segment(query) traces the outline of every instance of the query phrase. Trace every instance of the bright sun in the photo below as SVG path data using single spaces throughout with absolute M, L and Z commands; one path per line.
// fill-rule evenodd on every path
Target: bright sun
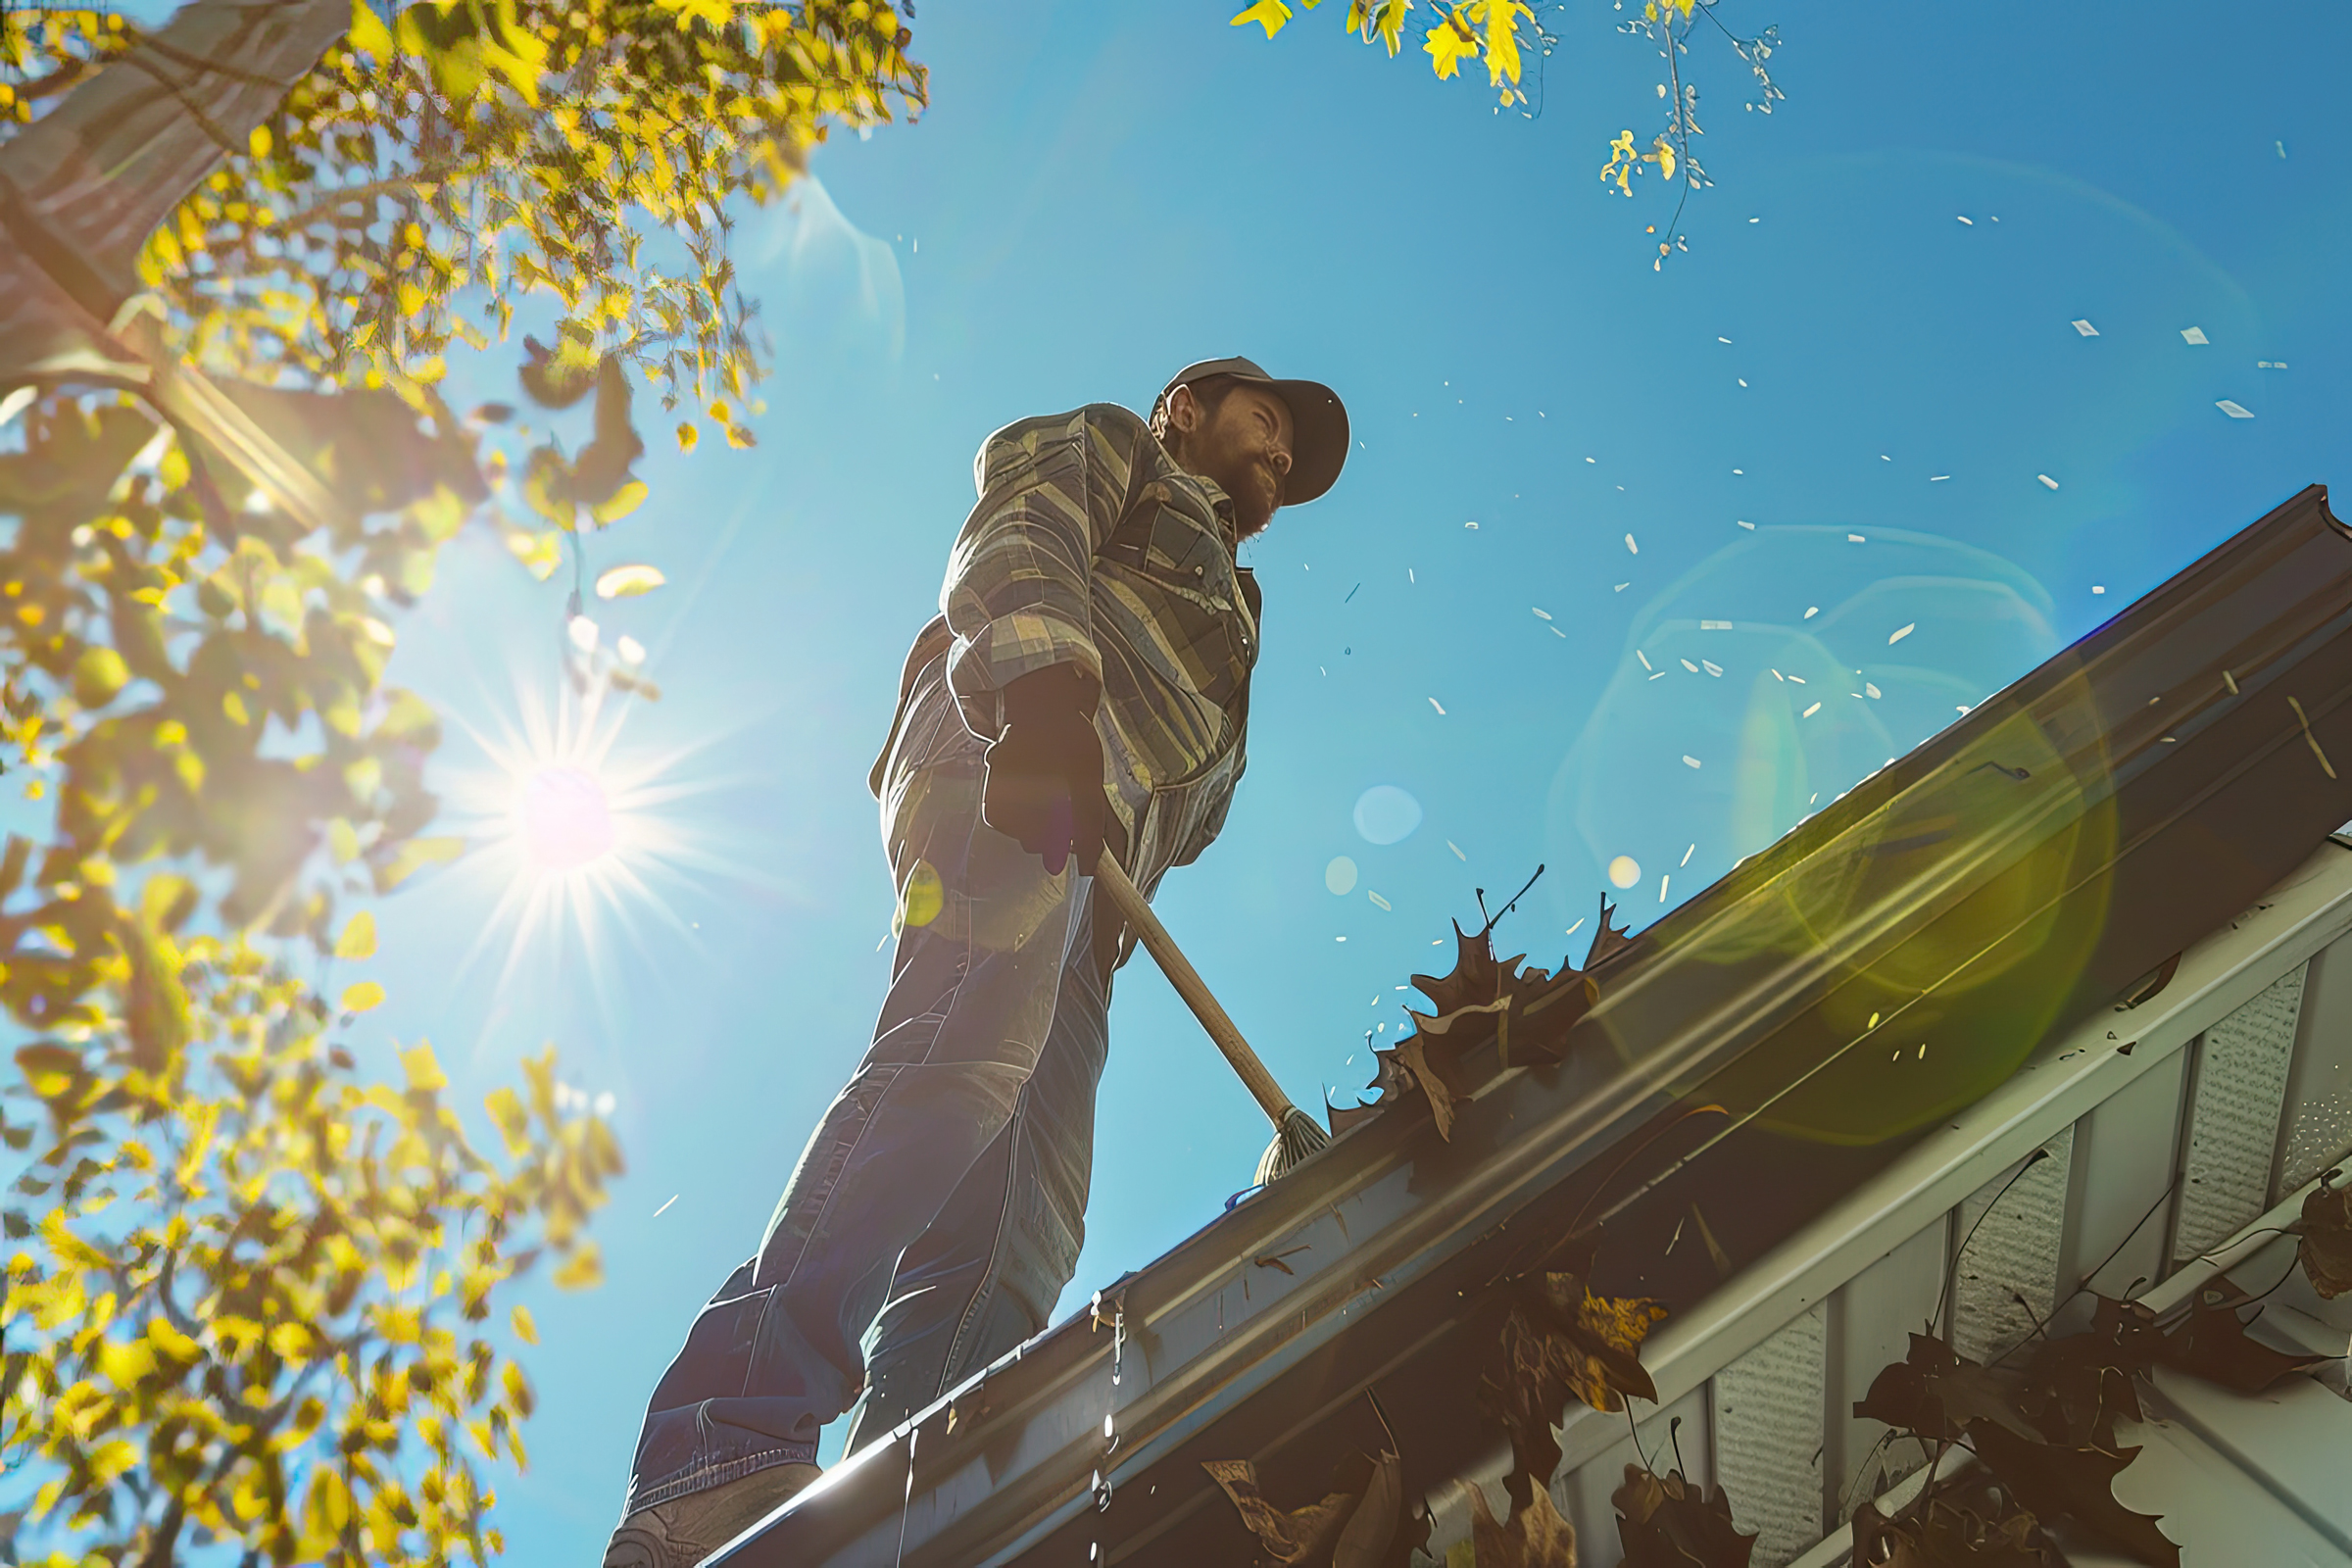
M 660 884 L 684 885 L 691 871 L 729 873 L 724 860 L 695 847 L 685 826 L 662 808 L 710 787 L 684 777 L 685 753 L 625 744 L 622 730 L 638 703 L 593 683 L 583 695 L 561 679 L 548 688 L 518 683 L 513 705 L 497 717 L 495 734 L 465 724 L 482 760 L 452 772 L 445 785 L 450 815 L 468 840 L 470 850 L 454 871 L 496 899 L 464 964 L 466 969 L 503 942 L 502 986 L 529 952 L 577 938 L 594 975 L 600 975 L 615 936 L 641 946 L 638 920 L 646 915 L 682 933 L 688 928 L 663 897 Z
M 522 780 L 515 797 L 514 815 L 528 860 L 541 871 L 565 872 L 585 867 L 615 849 L 616 831 L 611 798 L 602 780 L 594 771 L 561 763 L 539 767 Z

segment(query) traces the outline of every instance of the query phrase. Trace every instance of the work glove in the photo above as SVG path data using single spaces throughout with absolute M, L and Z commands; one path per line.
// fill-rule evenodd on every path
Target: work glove
M 1103 759 L 1093 717 L 1101 690 L 1094 678 L 1072 665 L 1058 664 L 1036 670 L 1009 683 L 1000 693 L 1005 728 L 987 748 L 982 815 L 987 825 L 1041 857 L 1050 875 L 1056 875 L 1075 858 L 1082 874 L 1091 874 L 1103 846 L 1108 808 L 1102 780 Z

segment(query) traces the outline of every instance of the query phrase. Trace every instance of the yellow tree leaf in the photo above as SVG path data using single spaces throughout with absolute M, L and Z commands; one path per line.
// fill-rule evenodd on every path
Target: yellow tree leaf
M 680 450 L 684 452 L 694 451 L 699 439 L 699 428 L 691 421 L 682 421 L 676 426 L 675 437 Z
M 377 937 L 375 922 L 371 911 L 362 910 L 353 917 L 335 943 L 334 954 L 338 958 L 365 959 L 373 956 L 376 951 Z
M 1271 40 L 1287 24 L 1293 14 L 1284 0 L 1254 0 L 1253 4 L 1231 19 L 1230 25 L 1239 26 L 1255 24 L 1262 27 L 1267 38 Z
M 609 524 L 624 517 L 639 508 L 650 493 L 650 488 L 644 481 L 633 479 L 622 484 L 606 500 L 590 508 L 591 514 L 599 524 Z
M 528 1113 L 513 1088 L 501 1087 L 485 1098 L 485 1105 L 498 1128 L 511 1154 L 519 1155 L 529 1150 L 528 1127 Z
M 1385 44 L 1390 58 L 1395 59 L 1400 51 L 1402 28 L 1406 14 L 1412 9 L 1412 0 L 1379 0 L 1376 15 L 1370 25 Z
M 590 1289 L 602 1283 L 603 1277 L 600 1250 L 594 1241 L 583 1243 L 570 1258 L 553 1276 L 555 1285 L 566 1290 Z
M 1521 77 L 1521 55 L 1515 30 L 1520 17 L 1533 15 L 1523 0 L 1478 0 L 1472 12 L 1481 28 L 1492 86 L 1499 86 L 1506 80 L 1516 83 Z
M 411 1092 L 433 1093 L 447 1087 L 448 1081 L 440 1068 L 429 1043 L 422 1042 L 400 1054 Z
M 1436 75 L 1443 80 L 1456 75 L 1461 60 L 1477 58 L 1480 44 L 1458 5 L 1448 16 L 1443 18 L 1427 30 L 1424 50 L 1431 58 Z
M 534 1345 L 539 1343 L 534 1319 L 527 1307 L 518 1303 L 514 1307 L 511 1319 L 514 1331 L 525 1344 Z
M 1674 177 L 1678 165 L 1677 155 L 1674 146 L 1663 134 L 1655 140 L 1653 153 L 1644 157 L 1658 164 L 1661 175 L 1668 180 Z
M 354 0 L 352 24 L 347 40 L 351 48 L 368 55 L 380 64 L 389 62 L 393 57 L 394 45 L 389 28 L 368 0 Z
M 341 1010 L 353 1013 L 366 1012 L 382 1004 L 386 995 L 384 988 L 377 982 L 370 980 L 357 983 L 345 989 L 340 1000 Z
M 659 569 L 649 564 L 631 564 L 609 568 L 600 574 L 595 585 L 597 596 L 607 600 L 639 596 L 662 585 L 667 579 Z

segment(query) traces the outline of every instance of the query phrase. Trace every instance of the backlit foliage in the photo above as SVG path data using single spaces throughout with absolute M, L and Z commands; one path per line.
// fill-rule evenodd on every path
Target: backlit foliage
M 1640 12 L 1619 23 L 1619 30 L 1656 43 L 1668 78 L 1657 89 L 1668 110 L 1666 123 L 1645 147 L 1638 147 L 1631 128 L 1612 139 L 1600 178 L 1624 196 L 1632 196 L 1635 176 L 1652 172 L 1681 191 L 1652 269 L 1686 243 L 1673 229 L 1689 192 L 1712 184 L 1692 149 L 1692 139 L 1703 133 L 1696 120 L 1697 88 L 1682 76 L 1689 32 L 1702 24 L 1721 34 L 1749 69 L 1758 86 L 1745 108 L 1767 114 L 1786 96 L 1772 80 L 1768 64 L 1779 43 L 1777 26 L 1744 38 L 1727 28 L 1716 15 L 1721 0 L 1644 0 Z M 1366 43 L 1383 45 L 1394 60 L 1416 33 L 1436 77 L 1474 79 L 1475 68 L 1484 65 L 1489 87 L 1498 93 L 1495 111 L 1514 108 L 1533 114 L 1523 76 L 1531 60 L 1549 58 L 1559 39 L 1544 26 L 1542 12 L 1556 8 L 1514 0 L 1435 0 L 1422 19 L 1412 17 L 1416 0 L 1348 0 L 1347 29 Z M 1293 0 L 1256 0 L 1230 20 L 1233 26 L 1256 24 L 1270 40 L 1294 18 Z M 1321 0 L 1296 0 L 1311 11 Z
M 779 194 L 831 124 L 862 125 L 921 108 L 924 81 L 896 12 L 859 0 L 738 6 L 726 0 L 421 0 L 390 25 L 362 6 L 353 31 L 145 247 L 140 311 L 260 426 L 314 470 L 344 511 L 323 522 L 275 512 L 228 461 L 122 385 L 83 372 L 0 387 L 0 788 L 22 793 L 0 859 L 0 996 L 22 1044 L 0 1104 L 0 1137 L 29 1164 L 9 1200 L 0 1320 L 0 1559 L 68 1542 L 77 1563 L 168 1562 L 209 1539 L 242 1548 L 245 1562 L 442 1563 L 500 1550 L 479 1461 L 521 1458 L 529 1385 L 492 1340 L 534 1336 L 526 1313 L 491 1311 L 491 1292 L 552 1251 L 558 1285 L 594 1285 L 597 1255 L 582 1227 L 621 1158 L 600 1119 L 565 1114 L 551 1054 L 486 1104 L 506 1161 L 469 1148 L 427 1047 L 404 1051 L 405 1086 L 369 1085 L 337 1032 L 384 999 L 363 974 L 329 1000 L 297 973 L 372 953 L 372 919 L 347 909 L 466 848 L 435 834 L 424 771 L 441 730 L 428 703 L 382 681 L 405 610 L 429 588 L 442 546 L 478 518 L 544 578 L 570 529 L 613 523 L 645 499 L 631 398 L 650 387 L 688 447 L 706 420 L 739 446 L 764 352 L 728 257 L 731 210 Z M 0 10 L 0 148 L 135 40 L 135 28 L 89 11 Z M 541 428 L 508 473 L 498 407 L 460 417 L 439 391 L 454 357 L 532 329 L 514 366 L 528 403 L 586 427 L 576 451 Z M 544 521 L 527 529 L 486 503 L 509 491 Z
M 99 1018 L 94 1049 L 47 1039 L 15 1053 L 38 1120 L 6 1119 L 8 1145 L 39 1152 L 10 1197 L 0 1454 L 11 1472 L 44 1474 L 30 1516 L 59 1523 L 94 1563 L 107 1544 L 168 1562 L 174 1540 L 243 1542 L 255 1560 L 357 1565 L 447 1562 L 461 1546 L 477 1562 L 503 1547 L 473 1457 L 525 1459 L 519 1427 L 534 1405 L 529 1380 L 489 1338 L 492 1290 L 554 1252 L 559 1283 L 594 1283 L 598 1252 L 582 1228 L 621 1158 L 602 1121 L 559 1115 L 551 1052 L 529 1067 L 529 1103 L 505 1088 L 489 1098 L 509 1162 L 486 1160 L 467 1145 L 429 1046 L 404 1052 L 405 1088 L 356 1085 L 323 1004 L 245 942 L 198 936 L 181 948 L 163 924 L 149 924 L 128 1005 L 147 1012 Z M 162 922 L 186 902 L 175 877 L 149 881 L 146 917 Z M 514 1307 L 505 1325 L 525 1343 L 536 1336 L 527 1311 Z

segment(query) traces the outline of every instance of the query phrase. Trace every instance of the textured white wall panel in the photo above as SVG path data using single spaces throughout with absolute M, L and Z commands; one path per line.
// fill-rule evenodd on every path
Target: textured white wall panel
M 2010 1167 L 1963 1201 L 1958 1210 L 1954 1242 L 1961 1250 L 1955 1261 L 1950 1342 L 1961 1355 L 1986 1363 L 2035 1332 L 2036 1320 L 2046 1322 L 2058 1294 L 2057 1283 L 2068 1203 L 2074 1128 L 2070 1126 L 2041 1147 L 2047 1157 Z
M 1850 1520 L 1853 1505 L 1883 1490 L 1872 1483 L 1882 1470 L 1891 1484 L 1925 1463 L 1920 1444 L 1913 1440 L 1886 1442 L 1890 1430 L 1879 1421 L 1853 1418 L 1850 1411 L 1885 1366 L 1907 1357 L 1910 1333 L 1924 1332 L 1936 1312 L 1951 1244 L 1948 1218 L 1926 1229 L 1855 1277 L 1828 1302 L 1825 1475 L 1830 1486 L 1830 1524 Z
M 2273 1201 L 2342 1160 L 2352 1146 L 2352 939 L 2341 939 L 2311 960 L 2292 1061 L 2284 1096 L 2284 1130 L 2278 1169 L 2270 1197 Z
M 2208 1030 L 2196 1051 L 2188 1148 L 2182 1177 L 2174 1257 L 2181 1260 L 2211 1250 L 2267 1207 L 2288 1070 L 2293 1056 L 2306 969 L 2298 966 Z
M 2189 1054 L 2178 1051 L 2077 1122 L 2066 1241 L 2060 1256 L 2058 1283 L 2062 1298 L 2089 1277 L 2089 1288 L 2113 1298 L 2127 1295 L 2134 1281 L 2153 1282 L 2165 1273 L 2164 1249 L 2169 1228 L 2170 1191 L 2178 1152 Z M 2052 1333 L 2065 1334 L 2089 1328 L 2094 1303 L 2086 1293 L 2057 1307 Z
M 1730 1496 L 1739 1528 L 1759 1533 L 1752 1556 L 1753 1568 L 1782 1568 L 1823 1536 L 1822 1468 L 1824 1435 L 1825 1307 L 1817 1304 L 1720 1372 L 1712 1379 L 1716 1470 Z

